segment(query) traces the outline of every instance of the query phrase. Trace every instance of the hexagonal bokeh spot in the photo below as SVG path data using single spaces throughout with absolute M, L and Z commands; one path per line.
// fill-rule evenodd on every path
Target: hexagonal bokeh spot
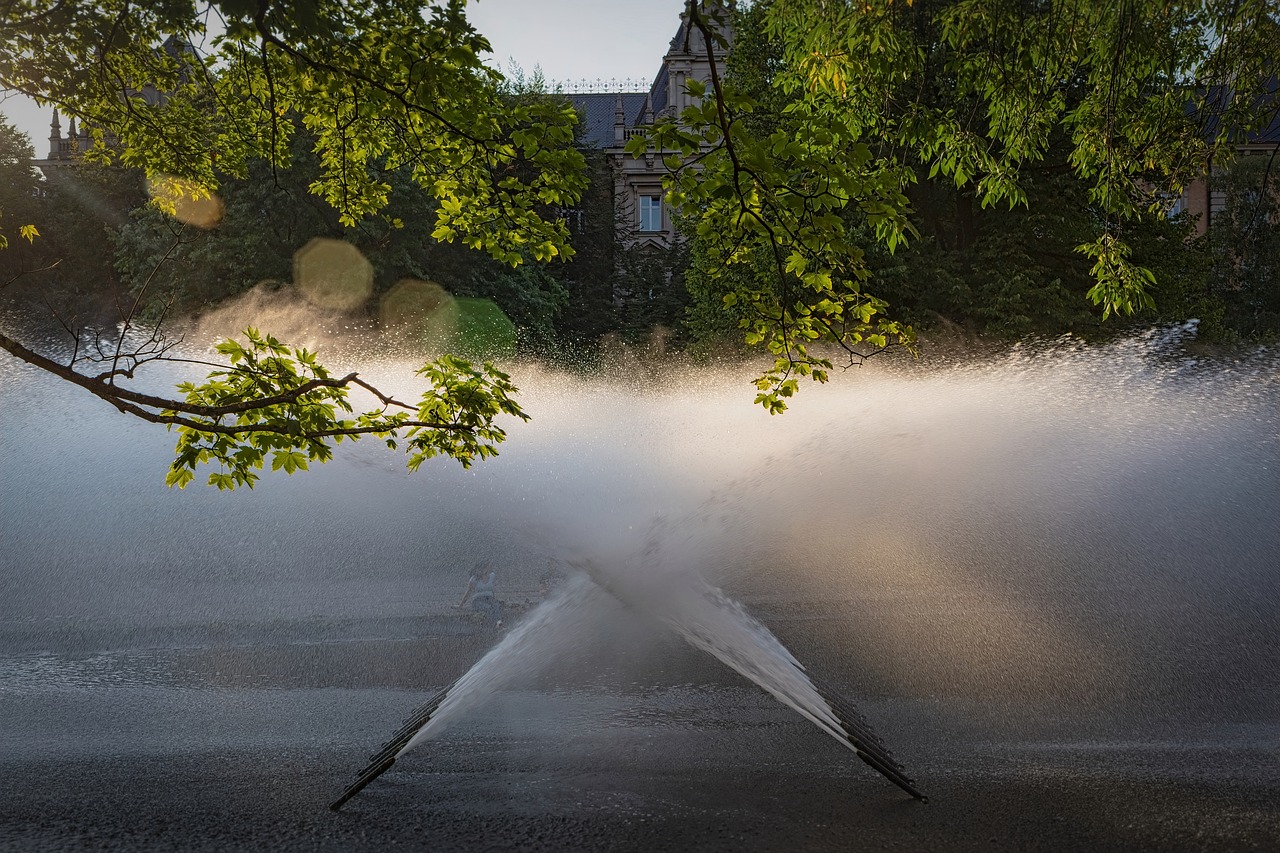
M 166 175 L 157 175 L 147 179 L 148 194 L 159 208 L 184 224 L 207 230 L 214 228 L 221 222 L 225 211 L 224 203 L 217 195 L 209 193 L 190 181 Z
M 381 298 L 379 310 L 380 321 L 384 329 L 406 333 L 410 338 L 421 339 L 433 327 L 443 323 L 451 329 L 454 298 L 440 285 L 434 282 L 414 279 L 401 279 Z
M 294 282 L 299 291 L 314 305 L 334 310 L 349 312 L 359 308 L 369 297 L 373 289 L 373 267 L 358 249 L 344 241 L 326 238 L 314 238 L 294 254 Z
M 483 298 L 457 298 L 455 302 L 457 309 L 450 352 L 470 359 L 507 357 L 514 356 L 516 349 L 516 327 L 499 306 L 491 300 Z
M 488 299 L 454 297 L 437 283 L 404 278 L 381 298 L 380 317 L 384 330 L 401 334 L 404 340 L 434 352 L 446 352 L 471 359 L 509 356 L 515 354 L 516 328 L 497 304 Z

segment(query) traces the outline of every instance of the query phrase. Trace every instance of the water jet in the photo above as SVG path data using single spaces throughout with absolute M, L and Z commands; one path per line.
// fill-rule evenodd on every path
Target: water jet
M 530 615 L 462 677 L 414 710 L 404 724 L 372 755 L 355 780 L 329 807 L 336 812 L 412 748 L 443 730 L 441 718 L 475 706 L 517 672 L 527 675 L 527 666 L 537 659 L 542 643 L 555 636 L 558 619 L 607 593 L 616 603 L 666 625 L 694 647 L 711 655 L 835 738 L 868 765 L 919 801 L 928 802 L 853 704 L 829 686 L 820 689 L 793 655 L 762 624 L 750 616 L 742 605 L 696 578 L 669 575 L 660 578 L 660 590 L 651 578 L 644 589 L 622 583 L 594 562 L 582 560 L 571 564 L 583 573 Z

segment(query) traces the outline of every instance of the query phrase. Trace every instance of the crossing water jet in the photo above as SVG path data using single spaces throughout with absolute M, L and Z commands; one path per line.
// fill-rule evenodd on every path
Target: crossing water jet
M 400 728 L 369 759 L 368 765 L 357 775 L 357 779 L 330 807 L 336 811 L 374 779 L 392 766 L 397 759 L 419 742 L 440 732 L 454 720 L 463 716 L 517 676 L 527 674 L 542 661 L 549 661 L 579 641 L 590 618 L 589 604 L 607 597 L 600 588 L 579 575 L 564 585 L 503 637 L 501 641 L 462 676 L 415 710 Z
M 336 812 L 411 749 L 434 736 L 515 679 L 569 651 L 583 637 L 583 630 L 592 620 L 585 615 L 593 606 L 623 607 L 673 631 L 693 647 L 706 652 L 800 714 L 917 800 L 928 802 L 853 705 L 830 688 L 819 689 L 790 651 L 739 603 L 690 572 L 611 573 L 596 562 L 581 559 L 571 564 L 580 571 L 556 595 L 544 602 L 461 677 L 418 708 L 378 751 L 371 755 L 353 783 L 329 807 Z
M 0 644 L 9 677 L 1 752 L 20 810 L 8 810 L 4 826 L 63 826 L 62 846 L 75 843 L 77 803 L 106 804 L 97 812 L 138 833 L 129 813 L 185 815 L 208 803 L 210 818 L 186 831 L 230 832 L 223 815 L 244 805 L 243 827 L 298 827 L 318 805 L 305 778 L 265 801 L 258 786 L 289 782 L 305 752 L 333 800 L 372 750 L 344 752 L 356 737 L 375 747 L 409 709 L 465 671 L 497 638 L 448 633 L 470 624 L 453 609 L 468 567 L 481 558 L 498 560 L 503 596 L 532 594 L 548 557 L 592 559 L 629 589 L 656 563 L 688 567 L 744 605 L 802 662 L 819 694 L 833 697 L 818 675 L 855 700 L 946 812 L 931 815 L 938 833 L 903 840 L 897 793 L 805 722 L 666 629 L 647 642 L 646 625 L 608 594 L 582 609 L 581 645 L 529 683 L 516 682 L 380 777 L 360 809 L 397 819 L 316 824 L 321 830 L 456 845 L 535 836 L 569 850 L 635 838 L 634 846 L 723 846 L 725 824 L 763 849 L 795 848 L 802 839 L 927 847 L 1027 846 L 1022 828 L 1040 826 L 1061 845 L 1160 846 L 1182 830 L 1226 848 L 1276 838 L 1274 759 L 1280 690 L 1280 573 L 1279 359 L 1234 360 L 1170 352 L 1147 336 L 1102 347 L 1055 346 L 925 365 L 874 364 L 804 393 L 782 419 L 752 409 L 747 371 L 711 370 L 644 387 L 634 375 L 586 379 L 518 365 L 513 373 L 535 420 L 512 433 L 499 459 L 466 472 L 444 464 L 408 477 L 401 460 L 360 444 L 304 476 L 266 478 L 253 493 L 169 492 L 161 482 L 174 437 L 99 411 L 101 403 L 25 370 L 0 369 Z M 673 520 L 656 561 L 635 539 L 656 514 Z M 107 786 L 132 774 L 152 781 L 121 807 Z M 618 836 L 642 814 L 650 835 Z M 264 836 L 238 835 L 241 847 L 273 846 Z M 377 383 L 412 369 L 387 361 Z M 263 775 L 225 772 L 250 760 Z M 157 375 L 160 391 L 185 377 Z
M 946 668 L 963 673 L 963 689 L 995 694 L 1103 691 L 1129 677 L 1123 658 L 1038 600 L 1053 597 L 1035 587 L 1010 594 L 979 571 L 966 572 L 972 543 L 982 537 L 988 564 L 1004 569 L 999 584 L 1031 578 L 1051 592 L 1070 577 L 1098 573 L 1087 560 L 1072 566 L 1073 575 L 1028 574 L 1046 563 L 1020 542 L 1040 526 L 1035 510 L 1058 519 L 1093 510 L 1110 500 L 1111 478 L 1183 455 L 1194 440 L 1243 421 L 1238 411 L 1200 418 L 1187 406 L 1237 384 L 1250 366 L 1202 375 L 1189 360 L 1172 358 L 1188 327 L 1119 343 L 1108 350 L 1086 350 L 1065 342 L 1040 351 L 1020 349 L 991 364 L 960 365 L 940 375 L 866 381 L 855 398 L 824 402 L 835 411 L 797 409 L 788 423 L 808 439 L 776 443 L 776 457 L 749 459 L 709 497 L 675 511 L 684 522 L 652 531 L 647 541 L 610 547 L 607 525 L 583 524 L 583 505 L 538 501 L 519 537 L 546 550 L 557 540 L 579 541 L 578 553 L 562 557 L 580 571 L 577 592 L 530 616 L 530 631 L 496 647 L 378 754 L 335 808 L 411 749 L 430 738 L 515 678 L 549 663 L 591 634 L 561 622 L 568 613 L 607 606 L 640 615 L 744 676 L 915 796 L 921 795 L 854 708 L 833 686 L 813 676 L 772 632 L 702 575 L 734 578 L 736 594 L 775 550 L 784 551 L 788 589 L 823 588 L 808 604 L 842 601 L 851 610 L 919 587 L 947 604 L 928 626 L 874 624 L 884 635 L 933 635 L 937 654 L 926 655 L 920 637 L 890 647 L 907 662 L 898 678 L 905 682 L 931 673 L 939 683 Z M 874 483 L 867 502 L 834 526 L 821 508 L 848 506 L 851 488 Z M 664 446 L 664 461 L 684 472 L 710 466 L 706 458 L 674 460 L 676 448 Z M 734 446 L 758 456 L 747 422 L 734 424 Z M 798 538 L 786 525 L 799 506 L 816 518 Z M 738 568 L 734 551 L 753 542 L 755 566 Z M 867 651 L 840 663 L 884 667 Z M 925 549 L 947 531 L 964 532 L 933 553 Z M 1142 574 L 1143 562 L 1115 570 L 1120 579 Z M 885 545 L 916 554 L 885 559 Z M 1072 491 L 1085 482 L 1094 487 L 1082 501 Z M 841 599 L 857 583 L 859 600 Z M 1013 532 L 996 523 L 1006 518 L 1018 524 Z M 1111 509 L 1120 518 L 1141 506 Z M 897 426 L 905 402 L 914 408 Z M 1250 398 L 1235 396 L 1246 413 Z

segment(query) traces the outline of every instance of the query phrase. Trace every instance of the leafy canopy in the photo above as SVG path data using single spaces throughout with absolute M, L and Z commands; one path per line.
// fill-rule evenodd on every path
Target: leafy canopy
M 684 213 L 703 248 L 705 279 L 738 321 L 747 343 L 764 343 L 777 361 L 760 379 L 758 402 L 778 413 L 797 388 L 797 375 L 825 382 L 832 362 L 813 348 L 814 342 L 835 343 L 854 364 L 893 341 L 911 344 L 910 330 L 885 317 L 886 304 L 875 297 L 865 249 L 871 240 L 891 252 L 914 237 L 907 192 L 921 166 L 931 178 L 947 178 L 985 207 L 1026 205 L 1022 173 L 1043 160 L 1055 131 L 1070 138 L 1069 168 L 1088 185 L 1088 201 L 1098 213 L 1097 236 L 1076 249 L 1094 261 L 1090 299 L 1107 314 L 1132 314 L 1151 305 L 1152 273 L 1130 262 L 1125 223 L 1165 213 L 1169 200 L 1203 171 L 1205 162 L 1230 156 L 1232 145 L 1275 115 L 1261 96 L 1273 92 L 1280 13 L 1269 0 L 1093 2 L 1089 0 L 905 0 L 761 0 L 735 16 L 716 3 L 689 3 L 690 33 L 705 42 L 709 55 L 725 55 L 731 23 L 760 30 L 776 51 L 752 81 L 722 77 L 713 63 L 710 81 L 689 80 L 685 86 L 694 103 L 630 143 L 629 151 L 666 153 L 668 201 Z
M 267 0 L 170 0 L 141 4 L 125 0 L 15 0 L 0 7 L 0 83 L 79 119 L 93 137 L 85 158 L 145 170 L 157 205 L 173 214 L 184 199 L 207 198 L 226 175 L 245 179 L 250 165 L 265 162 L 273 172 L 292 166 L 295 135 L 304 128 L 319 166 L 309 190 L 333 207 L 347 227 L 381 215 L 393 229 L 405 223 L 384 215 L 396 176 L 408 175 L 411 185 L 435 198 L 433 238 L 461 242 L 509 265 L 572 256 L 566 224 L 548 212 L 576 203 L 586 184 L 583 156 L 572 145 L 577 116 L 563 100 L 510 98 L 498 73 L 480 62 L 489 45 L 466 21 L 463 0 L 312 0 L 284 3 Z M 370 434 L 406 448 L 411 469 L 440 454 L 467 464 L 494 455 L 505 434 L 494 420 L 502 415 L 525 417 L 513 398 L 516 388 L 502 371 L 446 356 L 417 371 L 429 387 L 414 405 L 388 398 L 353 374 L 336 379 L 311 354 L 249 329 L 246 344 L 228 341 L 218 348 L 231 364 L 179 389 L 182 399 L 159 398 L 133 391 L 124 383 L 147 362 L 166 359 L 173 345 L 157 328 L 133 351 L 125 345 L 141 300 L 124 314 L 120 344 L 81 346 L 81 329 L 68 362 L 55 361 L 0 333 L 0 348 L 88 389 L 127 413 L 179 429 L 180 436 L 168 483 L 185 487 L 203 462 L 219 466 L 208 481 L 221 489 L 252 485 L 266 462 L 288 474 L 331 457 L 331 443 Z M 382 407 L 353 416 L 347 392 L 358 385 L 378 397 Z
M 466 21 L 463 0 L 313 0 L 285 3 L 262 0 L 177 0 L 140 4 L 126 0 L 83 0 L 50 4 L 44 0 L 18 0 L 4 5 L 0 51 L 0 86 L 22 92 L 83 119 L 94 136 L 89 158 L 118 161 L 168 182 L 174 196 L 206 196 L 216 188 L 219 173 L 244 177 L 250 161 L 262 159 L 283 170 L 291 164 L 290 142 L 298 121 L 313 135 L 321 169 L 310 190 L 337 209 L 348 226 L 385 208 L 392 188 L 386 174 L 407 166 L 415 183 L 439 201 L 433 233 L 438 240 L 460 240 L 514 266 L 526 258 L 545 260 L 572 254 L 564 222 L 544 215 L 549 206 L 573 204 L 585 186 L 583 157 L 571 146 L 576 117 L 570 105 L 549 100 L 514 102 L 500 93 L 500 75 L 480 62 L 489 45 Z
M 720 2 L 689 0 L 686 33 L 711 60 L 711 79 L 686 83 L 695 103 L 629 144 L 632 154 L 654 151 L 668 167 L 667 200 L 689 223 L 703 272 L 702 290 L 736 317 L 745 342 L 766 347 L 776 361 L 758 381 L 758 403 L 780 413 L 805 376 L 824 382 L 833 366 L 828 346 L 839 346 L 850 363 L 914 337 L 877 296 L 865 249 L 873 244 L 892 252 L 915 236 L 907 192 L 921 166 L 973 195 L 983 207 L 1026 204 L 1022 170 L 1042 160 L 1055 128 L 1071 137 L 1070 164 L 1099 214 L 1096 238 L 1081 245 L 1098 281 L 1088 295 L 1107 314 L 1130 314 L 1150 304 L 1151 274 L 1131 262 L 1124 223 L 1161 212 L 1167 198 L 1264 118 L 1258 97 L 1274 79 L 1280 25 L 1271 0 L 1124 0 L 1118 3 L 1064 0 L 760 0 L 749 7 L 779 51 L 765 74 L 766 98 L 719 73 L 733 18 Z M 297 126 L 311 134 L 320 171 L 308 189 L 333 207 L 347 226 L 384 214 L 394 187 L 388 175 L 404 171 L 437 201 L 433 238 L 461 242 L 509 265 L 571 256 L 567 227 L 548 212 L 577 203 L 585 187 L 584 158 L 572 145 L 575 114 L 557 100 L 504 98 L 499 75 L 479 62 L 489 44 L 467 23 L 463 0 L 235 0 L 136 2 L 129 0 L 11 0 L 1 11 L 0 83 L 82 119 L 94 135 L 88 157 L 146 169 L 164 204 L 212 193 L 220 175 L 246 176 L 251 161 L 288 169 Z M 355 374 L 335 380 L 307 353 L 251 331 L 246 344 L 223 344 L 230 367 L 182 389 L 183 401 L 147 397 L 122 385 L 137 367 L 168 352 L 157 336 L 134 353 L 75 350 L 69 363 L 57 363 L 0 334 L 0 347 L 92 391 L 123 411 L 180 428 L 180 444 L 169 482 L 185 485 L 200 462 L 218 462 L 214 486 L 250 485 L 267 460 L 287 472 L 329 457 L 329 440 L 370 434 L 408 443 L 411 467 L 438 453 L 469 462 L 492 454 L 502 435 L 492 418 L 520 413 L 505 374 L 447 358 L 422 368 L 431 387 L 417 405 L 400 404 L 371 389 L 385 407 L 351 418 L 345 389 L 362 383 Z
M 336 381 L 307 349 L 291 349 L 274 338 L 251 328 L 246 331 L 246 344 L 227 339 L 216 347 L 230 361 L 230 369 L 213 371 L 204 384 L 182 383 L 178 390 L 186 396 L 181 406 L 162 411 L 156 419 L 176 426 L 181 436 L 165 483 L 183 488 L 193 480 L 199 464 L 218 464 L 218 470 L 209 474 L 208 483 L 222 490 L 254 485 L 269 455 L 272 471 L 306 471 L 310 462 L 327 462 L 332 456 L 332 444 L 369 435 L 382 439 L 392 450 L 404 442 L 410 470 L 416 470 L 425 460 L 441 455 L 452 457 L 467 469 L 473 462 L 497 455 L 496 445 L 505 439 L 505 431 L 493 422 L 500 413 L 529 420 L 511 395 L 517 390 L 508 376 L 487 362 L 481 367 L 448 355 L 421 367 L 416 373 L 430 384 L 414 407 L 383 395 L 353 374 Z M 339 415 L 353 413 L 347 389 L 355 383 L 380 399 L 381 406 L 348 419 Z

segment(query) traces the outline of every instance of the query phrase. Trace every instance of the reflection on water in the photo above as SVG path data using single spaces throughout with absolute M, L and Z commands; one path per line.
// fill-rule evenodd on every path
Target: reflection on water
M 117 654 L 72 658 L 51 654 L 0 656 L 0 695 L 48 690 L 87 689 L 129 687 L 192 687 L 201 685 L 195 669 L 176 671 L 164 657 L 141 653 L 124 655 Z

